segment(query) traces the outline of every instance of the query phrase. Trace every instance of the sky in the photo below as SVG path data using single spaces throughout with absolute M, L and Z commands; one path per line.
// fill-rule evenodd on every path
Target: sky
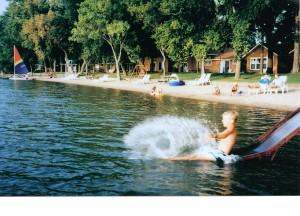
M 2 15 L 4 11 L 5 11 L 7 6 L 8 6 L 8 1 L 4 0 L 0 0 L 0 15 Z

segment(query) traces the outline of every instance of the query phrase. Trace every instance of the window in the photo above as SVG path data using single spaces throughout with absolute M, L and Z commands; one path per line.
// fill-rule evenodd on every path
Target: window
M 212 65 L 212 61 L 210 60 L 205 60 L 205 66 L 211 66 Z
M 261 60 L 261 58 L 251 58 L 250 61 L 250 70 L 260 70 Z M 263 61 L 263 69 L 267 69 L 267 58 L 264 58 Z

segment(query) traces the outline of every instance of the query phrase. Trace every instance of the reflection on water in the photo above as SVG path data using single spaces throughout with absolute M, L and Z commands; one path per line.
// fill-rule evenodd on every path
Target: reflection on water
M 274 161 L 242 162 L 222 166 L 215 163 L 197 161 L 183 162 L 172 162 L 159 159 L 133 159 L 128 157 L 129 149 L 124 143 L 124 139 L 135 126 L 154 117 L 159 119 L 168 116 L 184 120 L 183 124 L 192 121 L 191 128 L 172 125 L 178 137 L 185 137 L 198 130 L 195 125 L 202 124 L 211 131 L 222 130 L 221 115 L 225 110 L 236 110 L 241 114 L 236 126 L 239 132 L 236 148 L 246 146 L 276 123 L 285 117 L 287 113 L 266 109 L 215 103 L 164 96 L 162 100 L 151 97 L 147 94 L 55 83 L 50 83 L 34 81 L 23 81 L 0 80 L 1 91 L 0 98 L 1 122 L 0 135 L 0 196 L 66 196 L 83 195 L 87 196 L 144 195 L 264 195 L 299 195 L 300 171 L 299 167 L 300 157 L 299 143 L 300 139 L 299 134 L 280 149 Z M 148 131 L 143 131 L 146 136 Z

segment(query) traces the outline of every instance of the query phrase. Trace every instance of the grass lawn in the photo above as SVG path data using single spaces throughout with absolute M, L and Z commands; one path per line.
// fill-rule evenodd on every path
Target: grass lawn
M 211 78 L 209 78 L 213 81 L 232 82 L 244 82 L 257 83 L 263 75 L 263 74 L 246 73 L 242 73 L 240 78 L 239 79 L 235 79 L 234 74 L 230 74 L 212 73 Z M 201 77 L 201 73 L 199 72 L 200 73 L 192 72 L 185 73 L 181 72 L 183 73 L 175 73 L 178 75 L 180 79 L 185 81 L 190 80 L 194 80 Z M 287 83 L 290 84 L 300 84 L 300 73 L 293 73 L 280 74 L 278 75 L 287 76 Z M 151 74 L 151 79 L 160 79 L 162 75 L 162 73 L 154 72 L 148 72 L 148 74 Z M 94 78 L 102 77 L 104 73 L 100 72 L 93 74 Z M 122 72 L 121 74 L 122 78 L 130 78 L 130 73 L 126 76 L 124 76 Z M 113 73 L 108 75 L 113 78 L 116 77 L 116 73 Z M 170 72 L 165 75 L 169 76 L 174 72 Z M 271 76 L 271 82 L 274 78 L 274 76 L 272 73 Z M 85 76 L 85 73 L 81 74 Z M 90 72 L 89 75 L 92 75 Z

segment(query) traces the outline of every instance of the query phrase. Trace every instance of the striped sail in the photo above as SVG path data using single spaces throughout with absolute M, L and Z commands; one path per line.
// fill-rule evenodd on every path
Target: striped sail
M 17 49 L 14 46 L 14 60 L 15 74 L 27 74 L 29 72 L 20 55 Z

